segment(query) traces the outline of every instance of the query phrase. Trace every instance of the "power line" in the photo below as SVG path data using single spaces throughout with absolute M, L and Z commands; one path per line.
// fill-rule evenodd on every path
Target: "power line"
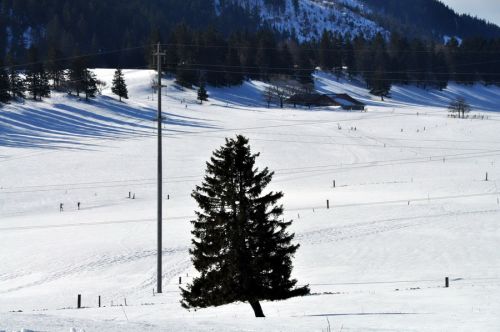
M 251 49 L 256 50 L 260 49 L 267 50 L 274 50 L 281 51 L 284 47 L 265 47 L 255 46 L 233 45 L 235 44 L 227 45 L 208 44 L 178 43 L 163 43 L 160 45 L 167 47 L 190 47 L 199 49 L 210 48 L 238 49 Z M 339 53 L 346 53 L 347 51 L 341 48 L 340 49 L 332 47 L 333 48 L 309 47 L 304 47 L 298 46 L 299 50 L 316 51 L 325 51 Z M 397 53 L 437 53 L 433 50 L 405 50 L 387 47 L 383 48 L 388 52 L 397 51 Z M 457 50 L 453 54 L 468 53 L 490 53 L 495 54 L 500 53 L 500 51 L 484 51 L 462 50 Z M 373 48 L 367 47 L 362 48 L 355 48 L 353 52 L 374 52 Z
M 55 59 L 31 62 L 20 64 L 14 64 L 0 67 L 0 69 L 17 68 L 39 64 L 47 64 L 55 62 L 65 62 L 65 61 L 91 57 L 94 56 L 99 56 L 106 55 L 128 51 L 146 48 L 147 47 L 151 47 L 151 45 L 145 45 L 141 46 L 116 49 L 108 51 L 103 51 L 73 56 L 68 57 L 56 58 Z

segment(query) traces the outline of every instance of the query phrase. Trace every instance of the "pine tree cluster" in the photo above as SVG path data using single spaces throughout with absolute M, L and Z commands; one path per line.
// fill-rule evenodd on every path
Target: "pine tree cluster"
M 104 85 L 88 67 L 88 59 L 84 56 L 75 56 L 69 61 L 58 57 L 62 54 L 56 51 L 50 50 L 48 60 L 42 60 L 37 47 L 31 46 L 28 51 L 27 63 L 21 65 L 16 62 L 10 53 L 7 55 L 5 64 L 0 62 L 0 103 L 7 103 L 13 100 L 26 99 L 27 95 L 37 102 L 45 98 L 50 97 L 52 90 L 64 92 L 78 96 L 83 95 L 87 101 L 97 95 L 99 91 L 99 87 Z M 126 97 L 126 86 L 124 80 L 119 82 L 120 97 Z

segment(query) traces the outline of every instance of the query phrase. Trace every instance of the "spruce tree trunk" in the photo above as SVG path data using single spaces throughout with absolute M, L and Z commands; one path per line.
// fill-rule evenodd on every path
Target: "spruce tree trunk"
M 250 304 L 253 310 L 254 310 L 255 316 L 256 317 L 260 318 L 261 317 L 265 317 L 264 313 L 263 312 L 262 308 L 259 302 L 260 301 L 249 301 Z

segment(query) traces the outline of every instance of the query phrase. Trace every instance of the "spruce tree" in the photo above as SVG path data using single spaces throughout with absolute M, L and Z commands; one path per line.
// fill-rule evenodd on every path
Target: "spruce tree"
M 330 31 L 324 30 L 321 39 L 319 43 L 319 63 L 321 67 L 324 71 L 328 71 L 332 70 L 335 64 L 335 60 L 333 54 L 333 39 L 332 35 Z
M 86 101 L 88 101 L 90 97 L 91 98 L 95 97 L 98 91 L 97 84 L 97 80 L 95 74 L 91 71 L 87 69 L 84 69 L 83 74 L 82 87 L 83 91 L 85 94 Z
M 384 37 L 379 33 L 372 42 L 372 49 L 371 51 L 372 55 L 371 70 L 364 71 L 364 76 L 371 94 L 378 96 L 380 96 L 382 101 L 388 96 L 392 85 L 390 77 L 387 72 L 388 62 L 388 58 L 386 50 L 386 45 Z
M 256 168 L 255 161 L 259 154 L 252 154 L 246 138 L 240 135 L 233 139 L 226 139 L 226 144 L 214 152 L 207 166 L 205 178 L 201 185 L 196 187 L 192 194 L 199 206 L 196 220 L 192 221 L 194 227 L 191 254 L 193 263 L 199 274 L 186 289 L 182 289 L 182 306 L 186 308 L 202 308 L 222 305 L 238 301 L 249 302 L 257 318 L 264 316 L 259 300 L 279 300 L 309 294 L 308 286 L 296 287 L 297 280 L 291 279 L 292 258 L 300 245 L 291 243 L 294 237 L 287 230 L 291 223 L 282 219 L 283 207 L 277 203 L 283 196 L 283 192 L 264 192 L 274 173 L 269 171 L 267 167 L 262 170 Z
M 44 97 L 50 97 L 50 90 L 47 73 L 46 72 L 42 62 L 39 61 L 38 54 L 38 50 L 32 46 L 28 51 L 28 59 L 29 63 L 28 67 L 26 71 L 26 76 L 27 88 L 29 92 L 33 97 L 34 100 L 40 100 Z
M 19 98 L 23 99 L 26 97 L 25 94 L 26 88 L 24 79 L 20 76 L 18 71 L 13 67 L 9 67 L 8 73 L 9 79 L 9 88 L 11 96 L 12 99 Z
M 202 105 L 203 101 L 208 101 L 208 95 L 207 91 L 205 87 L 205 83 L 203 82 L 201 82 L 197 94 L 197 98 L 200 102 Z
M 226 85 L 228 86 L 241 85 L 243 81 L 244 77 L 242 71 L 241 64 L 238 53 L 237 49 L 234 47 L 229 47 L 227 51 L 225 62 L 225 71 L 224 80 Z
M 314 85 L 313 72 L 314 74 L 314 67 L 312 63 L 309 55 L 307 46 L 300 46 L 298 53 L 298 65 L 295 69 L 294 76 L 296 80 L 300 83 L 304 85 L 308 85 L 309 86 Z
M 61 60 L 64 56 L 62 52 L 51 45 L 49 48 L 47 56 L 47 73 L 49 78 L 52 82 L 52 88 L 56 90 L 60 89 L 63 83 L 65 74 L 64 69 L 65 62 Z
M 124 76 L 121 69 L 116 69 L 112 83 L 112 86 L 111 90 L 114 94 L 119 96 L 119 99 L 121 102 L 122 98 L 128 99 L 128 92 Z
M 2 103 L 6 103 L 11 99 L 11 95 L 9 93 L 10 88 L 8 72 L 3 67 L 1 62 L 0 65 L 0 102 Z
M 70 95 L 74 91 L 79 98 L 80 92 L 84 92 L 84 83 L 86 67 L 86 58 L 79 56 L 77 51 L 73 60 L 70 65 L 68 73 L 68 77 L 67 88 Z
M 6 57 L 6 64 L 8 68 L 9 90 L 11 98 L 12 99 L 20 98 L 23 99 L 25 98 L 25 93 L 26 89 L 24 80 L 19 74 L 18 70 L 16 69 L 17 65 L 14 59 L 14 56 L 9 52 Z

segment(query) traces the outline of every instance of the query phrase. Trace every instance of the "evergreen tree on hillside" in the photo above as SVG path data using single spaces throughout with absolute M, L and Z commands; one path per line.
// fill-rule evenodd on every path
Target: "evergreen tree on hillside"
M 53 46 L 51 46 L 48 51 L 47 58 L 47 73 L 49 78 L 52 82 L 52 88 L 57 90 L 61 88 L 65 77 L 65 73 L 64 68 L 65 63 L 66 62 L 62 61 L 63 56 L 63 52 Z
M 258 43 L 255 35 L 250 34 L 247 32 L 239 37 L 238 43 L 240 47 L 239 49 L 239 53 L 241 61 L 242 70 L 247 78 L 258 79 L 260 70 L 257 66 L 257 49 Z
M 257 67 L 259 68 L 259 78 L 265 81 L 269 81 L 271 75 L 276 62 L 278 58 L 276 47 L 276 41 L 273 32 L 266 29 L 259 32 L 258 39 L 256 58 L 255 62 Z
M 126 83 L 121 69 L 116 69 L 115 71 L 111 89 L 112 93 L 118 96 L 121 102 L 122 98 L 128 99 L 128 92 Z
M 313 86 L 314 84 L 313 74 L 314 70 L 314 66 L 312 62 L 312 58 L 313 56 L 309 54 L 310 52 L 310 46 L 306 45 L 299 46 L 298 55 L 298 64 L 294 71 L 294 77 L 298 82 L 304 86 Z
M 20 75 L 17 69 L 17 65 L 12 54 L 9 52 L 6 57 L 6 64 L 8 68 L 7 73 L 8 71 L 9 85 L 9 91 L 12 99 L 20 98 L 23 99 L 25 98 L 25 93 L 26 89 L 24 79 Z
M 197 98 L 200 102 L 201 105 L 203 102 L 208 100 L 208 95 L 207 91 L 205 87 L 205 83 L 203 81 L 200 85 L 200 86 L 197 93 Z
M 352 42 L 350 38 L 350 36 L 347 36 L 344 43 L 342 56 L 343 64 L 347 69 L 347 74 L 350 80 L 351 78 L 352 80 L 355 70 L 355 65 L 354 50 Z
M 371 65 L 368 69 L 364 71 L 364 76 L 371 94 L 381 97 L 381 100 L 388 96 L 391 89 L 391 79 L 387 72 L 388 62 L 388 57 L 386 49 L 386 43 L 384 37 L 380 34 L 378 34 L 372 44 L 372 60 Z
M 46 72 L 42 62 L 39 61 L 38 55 L 38 51 L 36 47 L 32 46 L 28 51 L 28 60 L 29 64 L 26 71 L 26 77 L 27 89 L 32 96 L 34 100 L 42 100 L 43 97 L 50 97 L 50 90 L 47 73 Z
M 283 44 L 279 51 L 279 57 L 277 65 L 278 68 L 277 73 L 283 74 L 287 76 L 291 76 L 293 74 L 294 66 L 294 62 L 293 57 L 287 44 Z
M 243 81 L 244 77 L 242 70 L 238 52 L 236 48 L 230 45 L 227 51 L 225 62 L 225 73 L 224 77 L 225 85 L 232 86 L 237 85 L 241 85 Z
M 84 84 L 83 82 L 85 78 L 86 64 L 86 59 L 83 57 L 78 55 L 78 51 L 76 55 L 70 65 L 68 73 L 68 81 L 66 82 L 67 88 L 69 93 L 75 92 L 78 97 L 80 96 L 80 93 L 84 91 Z
M 251 305 L 256 317 L 265 317 L 259 301 L 266 300 L 279 300 L 309 294 L 309 287 L 296 287 L 297 281 L 291 278 L 292 266 L 292 258 L 300 245 L 290 244 L 295 235 L 286 232 L 292 221 L 286 222 L 282 219 L 283 207 L 277 204 L 284 194 L 280 192 L 264 192 L 274 174 L 265 167 L 261 172 L 255 165 L 255 161 L 259 154 L 252 154 L 246 138 L 239 135 L 234 139 L 226 139 L 226 144 L 215 151 L 207 165 L 206 175 L 201 185 L 196 187 L 192 194 L 199 206 L 196 220 L 192 221 L 194 227 L 191 254 L 193 263 L 199 274 L 186 289 L 182 289 L 182 305 L 186 308 L 202 308 L 212 306 L 218 306 L 238 301 L 247 302 Z
M 334 66 L 333 45 L 332 35 L 330 31 L 324 30 L 319 44 L 319 65 L 323 70 L 328 71 L 332 70 Z
M 87 69 L 84 69 L 83 74 L 82 85 L 82 89 L 85 94 L 85 98 L 87 102 L 90 98 L 94 98 L 98 92 L 96 75 L 91 71 Z
M 9 89 L 11 96 L 12 99 L 19 98 L 24 99 L 25 97 L 25 92 L 26 90 L 25 83 L 24 79 L 20 76 L 18 71 L 13 67 L 9 67 L 8 73 L 9 79 Z
M 447 65 L 444 51 L 440 49 L 435 52 L 433 55 L 432 67 L 433 65 L 432 71 L 435 78 L 434 86 L 440 90 L 442 90 L 446 88 L 448 84 L 449 78 L 449 70 Z
M 388 52 L 389 60 L 388 59 L 390 73 L 389 77 L 396 83 L 403 84 L 408 84 L 409 82 L 408 71 L 411 70 L 410 65 L 411 53 L 409 52 L 410 46 L 408 40 L 397 33 L 391 34 L 388 48 L 389 48 Z
M 210 27 L 200 35 L 200 53 L 192 57 L 198 59 L 197 63 L 202 63 L 205 70 L 206 82 L 212 86 L 220 86 L 227 85 L 225 79 L 227 71 L 225 65 L 228 55 L 226 54 L 227 44 L 219 32 L 214 27 Z M 236 53 L 233 52 L 231 61 L 236 65 L 239 61 L 237 60 Z M 238 82 L 238 79 L 234 80 Z
M 337 78 L 341 77 L 342 72 L 342 68 L 343 42 L 342 36 L 340 34 L 336 33 L 333 37 L 332 39 L 331 62 L 334 72 Z
M 6 103 L 11 99 L 11 95 L 9 93 L 10 87 L 9 80 L 9 76 L 7 70 L 3 68 L 3 65 L 0 61 L 0 103 Z

